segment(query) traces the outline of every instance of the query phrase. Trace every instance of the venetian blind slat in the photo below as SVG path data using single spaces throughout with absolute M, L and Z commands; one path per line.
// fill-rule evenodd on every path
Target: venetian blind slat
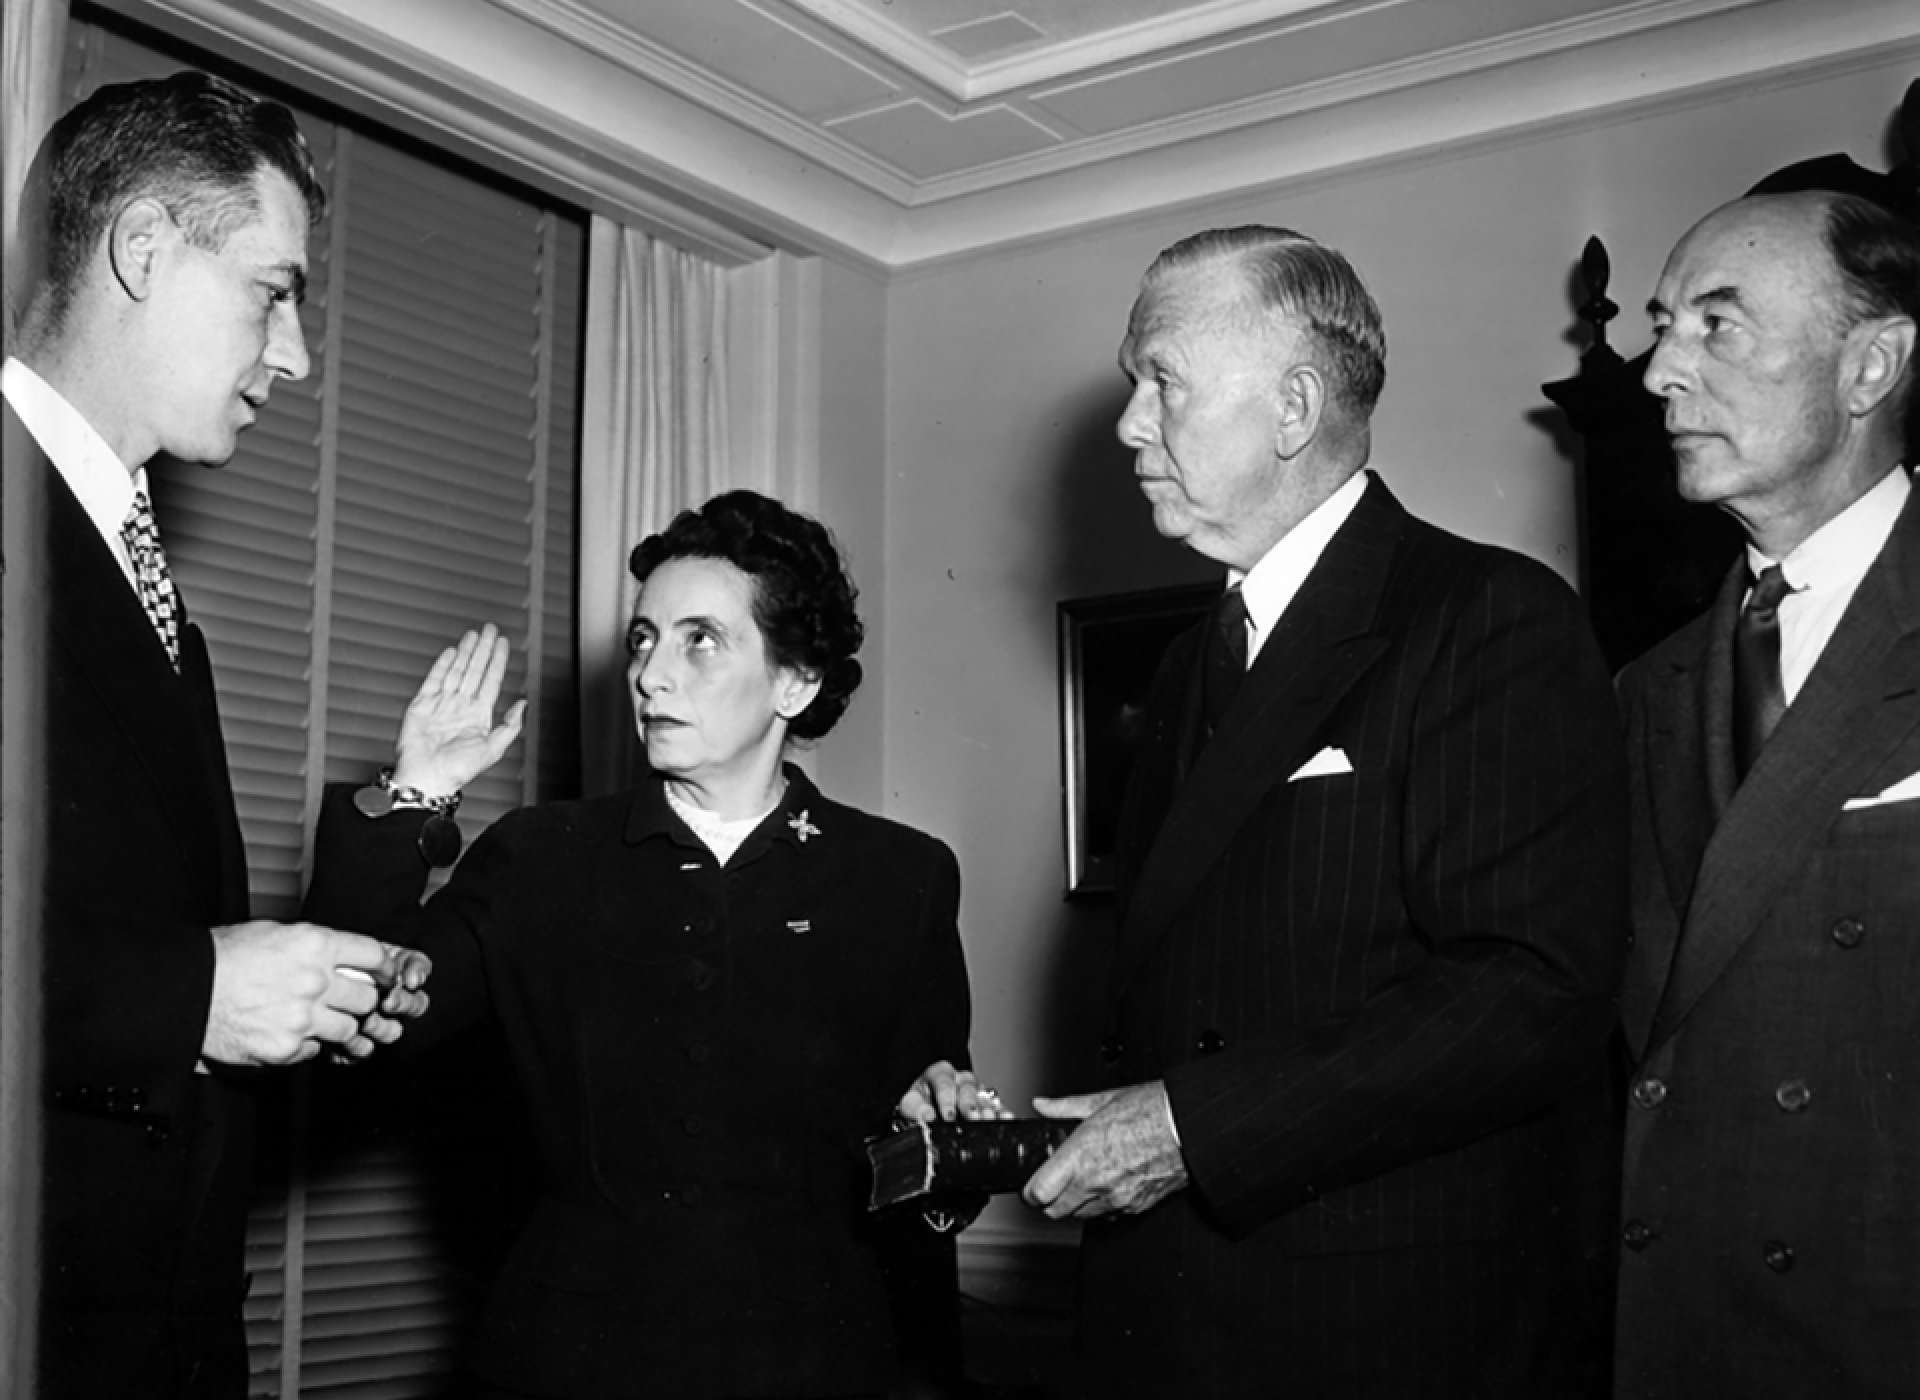
M 400 714 L 433 656 L 467 628 L 492 620 L 515 647 L 505 695 L 522 694 L 528 672 L 525 642 L 535 601 L 528 565 L 534 521 L 534 417 L 537 207 L 500 190 L 447 192 L 447 175 L 398 150 L 366 138 L 354 144 L 356 208 L 382 212 L 345 230 L 347 291 L 343 312 L 327 716 L 328 775 L 357 780 L 390 758 Z M 306 1215 L 306 1265 L 302 1306 L 302 1394 L 354 1400 L 429 1393 L 450 1367 L 466 1300 L 431 1231 L 434 1189 L 410 1151 L 376 1152 L 338 1160 L 311 1182 Z M 523 750 L 517 745 L 493 771 L 469 786 L 459 820 L 470 838 L 521 800 Z M 454 250 L 504 238 L 515 245 L 512 255 L 486 258 Z M 478 1101 L 463 1130 L 483 1129 L 488 1118 Z M 481 280 L 450 276 L 450 268 L 486 266 Z
M 552 282 L 543 289 L 553 308 L 550 342 L 545 572 L 541 585 L 545 613 L 540 664 L 539 753 L 536 793 L 542 800 L 579 793 L 579 722 L 576 605 L 577 482 L 579 475 L 579 424 L 585 231 L 578 221 L 555 220 L 550 235 L 554 245 Z

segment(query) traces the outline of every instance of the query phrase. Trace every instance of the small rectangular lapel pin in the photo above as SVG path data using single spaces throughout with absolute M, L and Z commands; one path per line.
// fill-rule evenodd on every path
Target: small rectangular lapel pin
M 787 920 L 786 925 L 790 932 L 798 934 L 803 934 L 811 931 L 811 925 L 810 920 L 805 919 Z

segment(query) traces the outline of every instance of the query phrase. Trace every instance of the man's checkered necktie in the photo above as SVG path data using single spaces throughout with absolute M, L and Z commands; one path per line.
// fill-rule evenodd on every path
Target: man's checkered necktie
M 179 605 L 178 596 L 167 566 L 149 499 L 144 492 L 136 493 L 121 532 L 132 564 L 139 598 L 176 671 L 179 667 Z

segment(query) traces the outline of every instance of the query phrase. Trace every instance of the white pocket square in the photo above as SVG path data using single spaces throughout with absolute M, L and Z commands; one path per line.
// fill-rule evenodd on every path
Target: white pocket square
M 1306 779 L 1350 774 L 1354 771 L 1352 764 L 1344 750 L 1331 746 L 1321 750 L 1290 775 L 1288 782 L 1294 782 Z
M 1920 799 L 1920 772 L 1916 772 L 1887 788 L 1877 795 L 1857 797 L 1847 800 L 1843 805 L 1842 811 L 1860 810 L 1905 801 Z

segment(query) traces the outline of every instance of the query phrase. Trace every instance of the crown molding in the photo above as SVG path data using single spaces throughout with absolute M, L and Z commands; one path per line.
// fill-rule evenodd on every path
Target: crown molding
M 1577 49 L 1582 50 L 1637 34 L 1753 6 L 1767 0 L 1652 0 L 1633 9 L 1563 21 L 1519 33 L 1472 43 L 1162 121 L 961 172 L 924 181 L 913 191 L 912 204 L 931 204 L 997 187 L 1174 145 L 1201 141 L 1246 127 L 1261 126 L 1324 109 L 1349 105 L 1457 77 L 1478 75 Z M 1046 99 L 1103 79 L 1084 79 L 1025 94 L 1044 112 Z M 1178 60 L 1172 55 L 1141 70 Z
M 728 266 L 756 261 L 778 247 L 801 253 L 832 252 L 867 270 L 885 271 L 881 252 L 893 236 L 896 205 L 879 193 L 795 160 L 783 146 L 712 115 L 661 85 L 637 82 L 600 64 L 598 55 L 553 38 L 550 52 L 530 53 L 526 23 L 508 15 L 489 31 L 468 0 L 214 0 L 92 0 L 100 8 L 232 58 L 344 108 L 424 139 L 588 209 L 622 219 Z M 618 94 L 607 92 L 609 72 L 620 79 Z M 458 31 L 461 45 L 438 42 Z
M 1141 138 L 1081 143 L 1076 161 L 1051 152 L 913 186 L 815 143 L 797 146 L 759 108 L 728 117 L 632 65 L 660 57 L 598 37 L 589 46 L 527 16 L 581 15 L 573 0 L 228 0 L 95 0 L 99 5 L 254 65 L 343 106 L 439 143 L 558 196 L 649 229 L 730 265 L 757 259 L 773 248 L 834 255 L 875 273 L 921 267 L 1221 199 L 1289 188 L 1391 163 L 1618 119 L 1749 87 L 1837 69 L 1907 61 L 1920 53 L 1920 8 L 1907 0 L 1654 0 L 1608 20 L 1578 21 L 1244 104 L 1224 114 L 1157 124 Z
M 1259 124 L 1242 125 L 1047 173 L 1019 184 L 996 184 L 958 194 L 915 211 L 887 256 L 894 270 L 930 268 L 982 252 L 1045 241 L 1096 226 L 1120 226 L 1175 210 L 1313 185 L 1409 160 L 1432 160 L 1487 147 L 1679 109 L 1753 89 L 1920 60 L 1920 9 L 1903 0 L 1855 0 L 1844 16 L 1820 0 L 1778 0 L 1764 8 L 1697 16 L 1689 26 L 1646 29 L 1598 43 L 1376 92 L 1335 104 L 1308 106 Z
M 874 17 L 869 10 L 848 0 L 787 0 L 787 4 L 813 17 L 821 23 L 849 37 L 906 73 L 913 74 L 941 95 L 957 103 L 969 99 L 970 70 L 954 53 L 942 46 L 927 41 Z M 769 7 L 755 6 L 767 14 Z
M 1370 0 L 1359 4 L 1327 0 L 1225 0 L 1107 30 L 1081 39 L 1047 43 L 1026 53 L 969 65 L 938 43 L 931 43 L 875 17 L 870 9 L 851 0 L 786 0 L 791 4 L 918 76 L 954 102 L 972 102 L 1059 80 L 1171 49 L 1188 49 L 1226 34 L 1263 29 L 1306 14 L 1336 10 L 1346 13 L 1402 4 L 1411 0 Z
M 720 77 L 620 25 L 575 0 L 485 0 L 489 4 L 602 57 L 638 77 L 683 96 L 714 113 L 758 133 L 901 204 L 911 203 L 916 190 L 908 174 L 803 120 L 745 88 Z M 880 72 L 840 51 L 836 56 L 890 87 L 912 89 L 899 76 Z M 899 105 L 903 99 L 898 93 L 873 105 L 879 109 Z M 770 22 L 785 23 L 778 15 L 763 10 Z

